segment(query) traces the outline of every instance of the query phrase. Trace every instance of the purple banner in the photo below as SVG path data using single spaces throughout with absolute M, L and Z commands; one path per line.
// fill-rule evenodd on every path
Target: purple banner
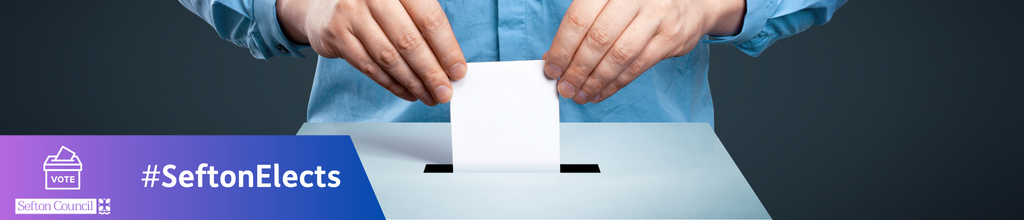
M 2 219 L 151 219 L 215 218 L 236 219 L 250 218 L 265 219 L 277 218 L 282 219 L 326 218 L 343 219 L 385 219 L 369 183 L 349 136 L 0 136 L 0 173 L 3 177 L 0 186 L 0 199 L 14 204 L 14 208 L 0 215 Z

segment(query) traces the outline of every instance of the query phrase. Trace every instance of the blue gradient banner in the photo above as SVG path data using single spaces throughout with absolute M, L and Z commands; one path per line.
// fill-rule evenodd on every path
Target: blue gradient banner
M 253 219 L 297 219 L 320 218 L 343 219 L 385 219 L 349 136 L 0 136 L 0 199 L 15 206 L 0 214 L 0 219 L 190 219 L 194 218 Z

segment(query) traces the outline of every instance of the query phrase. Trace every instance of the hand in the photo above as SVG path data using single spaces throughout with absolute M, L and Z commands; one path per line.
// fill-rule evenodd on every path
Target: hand
M 577 0 L 571 4 L 555 36 L 549 51 L 544 54 L 546 75 L 552 79 L 562 77 L 557 84 L 558 93 L 565 98 L 572 98 L 575 103 L 582 104 L 589 102 L 597 103 L 603 101 L 634 80 L 642 73 L 663 59 L 685 55 L 694 48 L 703 35 L 733 35 L 740 31 L 745 8 L 745 0 Z
M 279 0 L 277 4 L 278 18 L 285 34 L 294 42 L 307 43 L 321 56 L 328 58 L 342 58 L 396 96 L 409 101 L 421 100 L 425 105 L 432 106 L 450 101 L 453 94 L 450 79 L 461 79 L 466 73 L 466 61 L 445 14 L 437 0 Z

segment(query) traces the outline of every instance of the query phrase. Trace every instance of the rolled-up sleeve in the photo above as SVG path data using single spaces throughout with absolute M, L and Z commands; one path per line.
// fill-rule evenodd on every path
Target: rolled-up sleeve
M 275 4 L 277 0 L 178 0 L 181 4 L 211 25 L 216 31 L 220 37 L 238 46 L 248 48 L 253 56 L 258 59 L 268 59 L 274 56 L 282 56 L 305 57 L 298 51 L 310 47 L 306 45 L 300 45 L 289 41 L 282 31 L 277 19 Z
M 723 44 L 733 46 L 750 56 L 757 57 L 767 48 L 778 40 L 789 37 L 806 30 L 815 25 L 822 25 L 828 22 L 836 10 L 844 4 L 847 0 L 746 0 L 747 8 L 741 32 L 734 36 L 723 36 L 719 37 L 713 36 L 703 42 L 714 44 Z

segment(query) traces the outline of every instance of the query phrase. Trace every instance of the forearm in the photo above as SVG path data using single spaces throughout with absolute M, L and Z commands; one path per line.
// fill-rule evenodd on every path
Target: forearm
M 254 57 L 260 59 L 267 59 L 274 56 L 285 56 L 304 57 L 298 51 L 309 46 L 297 45 L 288 40 L 279 27 L 276 11 L 275 0 L 178 0 L 181 4 L 212 26 L 220 37 L 238 46 L 248 48 Z
M 277 18 L 283 32 L 292 42 L 303 44 L 309 44 L 309 41 L 304 29 L 306 19 L 306 15 L 309 9 L 310 2 L 307 0 L 277 0 L 276 6 L 277 12 Z
M 710 8 L 712 24 L 707 34 L 715 36 L 730 36 L 738 34 L 742 29 L 743 23 L 743 19 L 746 13 L 746 0 L 710 0 L 708 2 Z

